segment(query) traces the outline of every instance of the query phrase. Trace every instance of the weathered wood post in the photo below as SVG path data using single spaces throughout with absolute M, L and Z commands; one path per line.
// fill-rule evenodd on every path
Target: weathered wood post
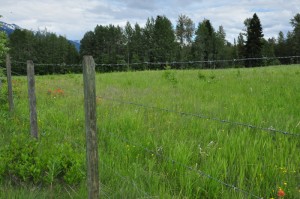
M 99 181 L 98 160 L 98 145 L 97 138 L 96 119 L 97 121 L 96 114 L 96 94 L 95 89 L 96 91 L 95 82 L 95 64 L 92 56 L 84 56 L 83 61 L 83 69 L 84 91 L 84 95 L 85 117 L 86 144 L 86 153 L 87 169 L 87 173 L 88 199 L 98 199 L 100 195 Z
M 8 93 L 9 110 L 11 112 L 12 112 L 14 108 L 13 97 L 12 84 L 11 67 L 11 62 L 9 54 L 7 54 L 6 57 L 6 63 L 7 77 Z
M 35 86 L 34 67 L 34 65 L 32 61 L 27 61 L 27 71 L 28 89 L 29 104 L 30 112 L 30 128 L 31 136 L 35 138 L 38 138 L 38 129 L 37 120 L 36 105 L 36 101 Z

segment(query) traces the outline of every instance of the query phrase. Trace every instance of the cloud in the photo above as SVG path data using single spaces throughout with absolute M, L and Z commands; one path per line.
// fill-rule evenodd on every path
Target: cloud
M 147 18 L 153 16 L 154 18 L 158 15 L 164 15 L 170 19 L 175 27 L 177 19 L 180 14 L 184 14 L 188 16 L 195 22 L 196 26 L 205 18 L 211 21 L 216 30 L 220 24 L 224 27 L 228 40 L 232 42 L 238 35 L 244 27 L 243 21 L 247 18 L 252 17 L 255 11 L 260 19 L 262 24 L 264 33 L 266 37 L 277 37 L 279 31 L 287 32 L 292 29 L 289 23 L 291 18 L 299 12 L 300 6 L 298 0 L 290 0 L 288 3 L 284 0 L 230 0 L 209 1 L 195 0 L 167 0 L 163 1 L 159 0 L 150 0 L 146 1 L 136 0 L 31 0 L 30 2 L 23 0 L 0 0 L 0 14 L 3 15 L 3 20 L 8 23 L 14 23 L 24 28 L 34 30 L 47 28 L 49 30 L 61 35 L 65 35 L 70 39 L 81 39 L 86 32 L 94 29 L 97 24 L 107 25 L 111 24 L 124 26 L 128 20 L 132 24 L 138 22 L 142 27 L 146 22 Z

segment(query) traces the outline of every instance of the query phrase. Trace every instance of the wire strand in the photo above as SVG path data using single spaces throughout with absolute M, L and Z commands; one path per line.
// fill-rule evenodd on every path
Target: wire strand
M 170 158 L 163 157 L 169 162 L 173 164 L 176 164 L 185 168 L 188 170 L 195 172 L 202 176 L 210 179 L 236 191 L 241 192 L 244 194 L 251 196 L 254 198 L 260 199 L 264 199 L 252 193 L 233 185 L 225 182 L 224 181 L 210 175 L 200 170 L 196 169 L 192 167 L 182 163 Z M 137 146 L 141 148 L 147 152 L 154 154 L 161 157 L 163 156 L 155 150 L 151 150 L 145 147 L 140 144 L 134 143 L 125 138 L 115 134 L 111 132 L 105 132 L 109 135 L 129 144 Z
M 257 130 L 267 131 L 273 133 L 280 133 L 285 135 L 296 136 L 300 136 L 300 134 L 298 133 L 291 133 L 286 131 L 280 130 L 275 129 L 272 127 L 267 128 L 245 123 L 232 121 L 224 119 L 220 119 L 215 117 L 211 117 L 206 115 L 195 113 L 189 113 L 178 111 L 152 106 L 141 104 L 133 102 L 124 101 L 112 98 L 110 98 L 102 96 L 98 96 L 99 98 L 110 101 L 116 102 L 122 104 L 132 105 L 140 107 L 147 109 L 151 109 L 160 111 L 172 113 L 177 114 L 184 116 L 188 116 L 215 121 L 223 123 L 232 124 L 232 125 L 241 126 L 253 129 L 259 129 Z

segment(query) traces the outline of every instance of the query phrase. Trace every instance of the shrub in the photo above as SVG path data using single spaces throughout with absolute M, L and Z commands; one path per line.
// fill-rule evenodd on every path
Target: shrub
M 166 69 L 163 74 L 163 78 L 167 80 L 175 87 L 177 85 L 178 81 L 175 74 L 175 71 L 171 71 L 171 67 L 170 66 L 166 66 L 165 69 Z
M 28 182 L 36 184 L 41 183 L 51 184 L 55 181 L 64 182 L 71 185 L 80 183 L 85 178 L 84 165 L 84 156 L 80 153 L 75 152 L 73 148 L 68 143 L 58 144 L 52 149 L 47 149 L 43 150 L 41 141 L 31 138 L 28 134 L 28 136 L 21 134 L 17 135 L 15 134 L 8 145 L 1 149 L 0 160 L 0 179 L 9 179 L 15 184 L 19 184 L 22 182 Z

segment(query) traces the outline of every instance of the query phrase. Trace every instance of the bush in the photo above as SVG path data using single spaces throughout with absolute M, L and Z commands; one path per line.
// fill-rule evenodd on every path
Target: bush
M 28 182 L 36 184 L 42 183 L 51 184 L 55 181 L 64 182 L 71 185 L 80 183 L 85 178 L 84 165 L 84 156 L 79 153 L 76 153 L 72 147 L 67 143 L 59 144 L 52 150 L 47 149 L 43 150 L 42 143 L 41 141 L 34 139 L 29 136 L 15 134 L 8 145 L 1 149 L 0 160 L 0 180 L 6 179 L 10 180 L 15 184 L 19 184 L 22 182 Z
M 177 85 L 178 81 L 175 74 L 175 71 L 171 71 L 171 67 L 169 66 L 168 66 L 164 69 L 166 69 L 163 74 L 163 78 L 164 78 L 170 82 L 174 87 Z

